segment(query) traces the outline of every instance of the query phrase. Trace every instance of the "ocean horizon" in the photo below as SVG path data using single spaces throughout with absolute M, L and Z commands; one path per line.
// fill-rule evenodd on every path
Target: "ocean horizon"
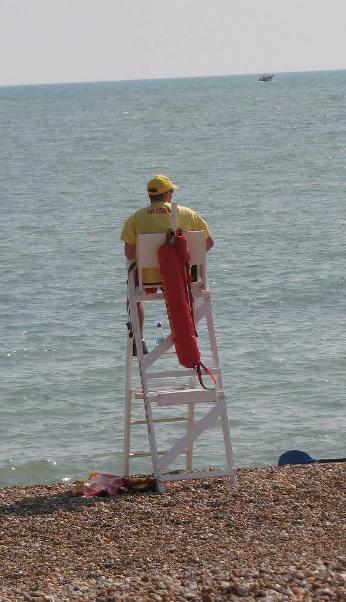
M 241 77 L 258 77 L 266 73 L 271 73 L 275 77 L 289 75 L 314 74 L 325 74 L 339 72 L 345 72 L 345 69 L 336 68 L 332 69 L 311 69 L 280 71 L 263 71 L 247 73 L 219 74 L 191 75 L 164 76 L 160 77 L 122 79 L 90 80 L 84 80 L 70 81 L 66 80 L 50 82 L 39 82 L 8 84 L 0 84 L 0 88 L 15 88 L 22 87 L 75 85 L 86 84 L 90 85 L 97 84 L 106 84 L 129 83 L 133 82 L 138 83 L 142 82 L 173 81 L 203 79 L 213 79 Z

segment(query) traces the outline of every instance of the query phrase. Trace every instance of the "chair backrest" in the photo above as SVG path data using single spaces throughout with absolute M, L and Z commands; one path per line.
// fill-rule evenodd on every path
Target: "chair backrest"
M 138 273 L 138 285 L 141 291 L 144 287 L 142 277 L 142 270 L 145 268 L 159 268 L 158 254 L 158 250 L 166 241 L 167 233 L 154 233 L 152 234 L 141 234 L 137 236 L 136 250 L 136 254 Z M 188 240 L 188 244 L 191 257 L 190 265 L 197 265 L 199 269 L 198 271 L 204 288 L 206 288 L 206 248 L 205 235 L 204 231 L 183 231 Z

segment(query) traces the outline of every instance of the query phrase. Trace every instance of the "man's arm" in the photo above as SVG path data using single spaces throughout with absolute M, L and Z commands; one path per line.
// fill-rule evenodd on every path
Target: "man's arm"
M 197 213 L 194 211 L 192 211 L 193 221 L 192 219 L 192 223 L 193 225 L 189 228 L 192 230 L 204 231 L 207 237 L 206 240 L 206 251 L 209 251 L 214 245 L 214 241 L 212 237 L 210 235 L 207 222 Z
M 124 252 L 125 256 L 129 259 L 135 259 L 136 257 L 136 245 L 134 244 L 126 243 L 125 241 L 124 248 Z

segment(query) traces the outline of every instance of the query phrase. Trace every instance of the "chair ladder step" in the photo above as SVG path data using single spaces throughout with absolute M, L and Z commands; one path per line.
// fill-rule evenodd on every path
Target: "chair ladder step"
M 188 418 L 184 417 L 163 417 L 161 418 L 153 419 L 152 423 L 163 423 L 178 422 L 178 421 L 182 422 L 186 422 Z M 146 425 L 147 421 L 145 419 L 141 420 L 134 420 L 129 423 L 132 425 Z
M 177 391 L 165 391 L 153 393 L 154 394 L 149 393 L 149 398 L 160 406 L 174 405 L 194 403 L 207 403 L 214 402 L 224 397 L 224 393 L 213 390 L 187 389 Z
M 170 370 L 158 372 L 151 372 L 147 371 L 145 376 L 149 379 L 157 379 L 172 378 L 176 378 L 197 377 L 197 372 L 193 369 L 179 369 L 177 370 Z M 211 369 L 211 373 L 215 376 L 221 374 L 221 368 Z
M 175 390 L 156 390 L 148 392 L 148 397 L 151 402 L 156 402 L 159 406 L 176 405 L 194 403 L 209 403 L 217 401 L 224 398 L 224 392 L 221 390 L 208 390 L 184 388 L 180 388 Z M 144 399 L 144 393 L 138 389 L 133 391 L 135 399 Z
M 133 458 L 134 457 L 149 457 L 151 456 L 151 452 L 149 451 L 134 451 L 129 453 L 129 456 Z M 168 454 L 168 450 L 161 450 L 156 453 L 160 456 L 164 456 L 167 452 Z M 182 451 L 181 454 L 185 453 L 185 451 Z
M 144 396 L 142 389 L 138 388 L 132 388 L 131 391 L 133 395 L 134 399 L 139 399 L 143 400 Z M 149 391 L 149 397 L 151 398 L 155 395 L 159 393 L 163 393 L 167 392 L 167 389 L 157 389 Z M 184 391 L 188 390 L 188 386 L 181 386 L 174 388 L 170 389 L 170 391 Z

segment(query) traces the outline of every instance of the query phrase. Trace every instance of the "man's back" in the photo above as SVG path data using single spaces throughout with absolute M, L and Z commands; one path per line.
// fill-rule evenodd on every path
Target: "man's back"
M 171 228 L 172 215 L 171 214 L 171 203 L 167 202 L 153 202 L 148 206 L 138 210 L 129 217 L 126 221 L 120 238 L 126 243 L 135 245 L 138 234 L 165 232 Z M 182 229 L 187 231 L 192 230 L 192 231 L 201 230 L 205 232 L 206 239 L 210 236 L 207 224 L 195 211 L 187 207 L 181 206 L 177 206 L 177 226 Z

